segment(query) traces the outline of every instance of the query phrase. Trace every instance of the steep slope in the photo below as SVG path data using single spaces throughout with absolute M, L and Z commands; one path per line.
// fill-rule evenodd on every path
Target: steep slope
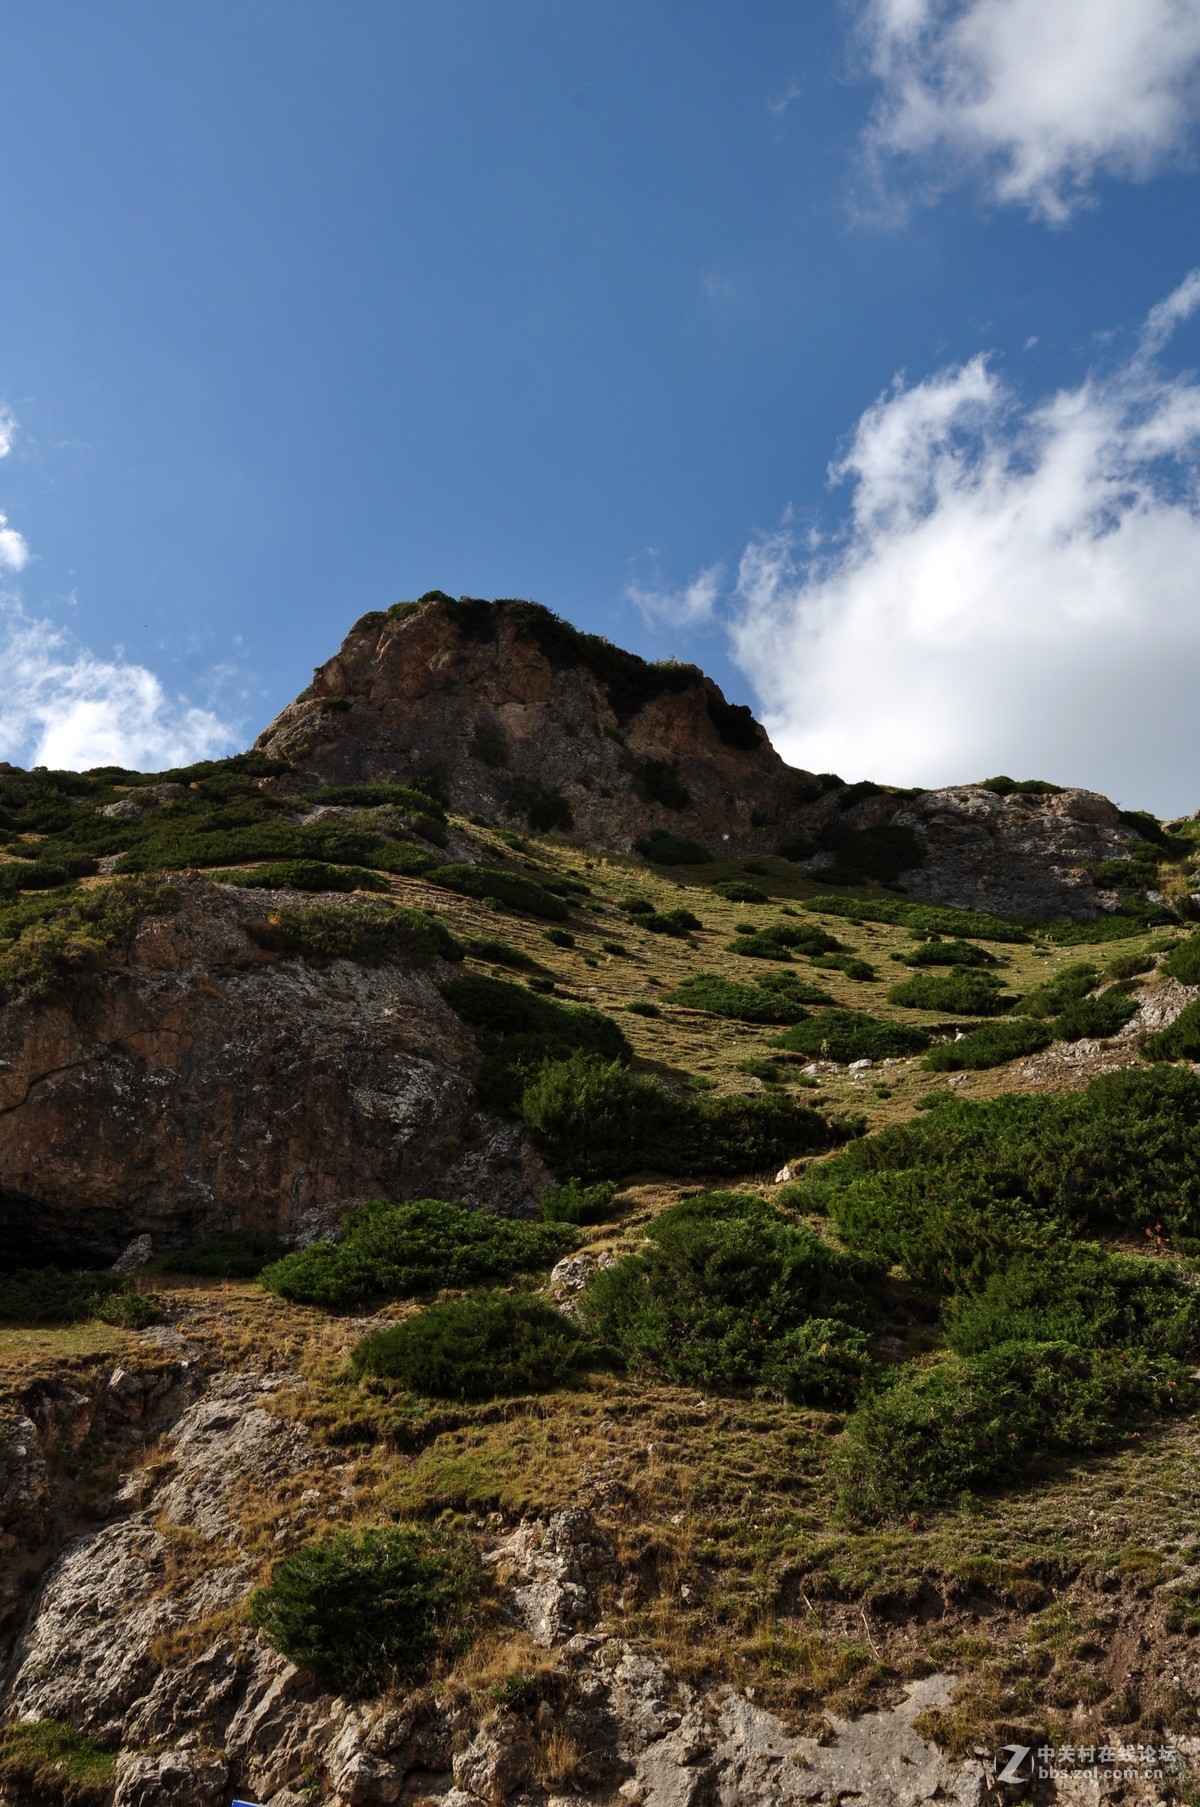
M 1139 831 L 1107 798 L 1077 789 L 967 785 L 916 793 L 797 770 L 784 764 L 746 707 L 728 705 L 718 687 L 693 666 L 647 663 L 527 602 L 458 601 L 437 594 L 362 617 L 337 654 L 316 670 L 310 691 L 285 709 L 256 744 L 314 782 L 342 784 L 379 781 L 432 784 L 462 813 L 566 833 L 581 843 L 627 853 L 657 833 L 683 837 L 711 850 L 785 852 L 815 876 L 828 869 L 834 882 L 877 879 L 927 900 L 1001 911 L 1028 920 L 1096 915 L 1117 902 L 1113 889 L 1092 877 L 1095 865 L 1129 858 Z

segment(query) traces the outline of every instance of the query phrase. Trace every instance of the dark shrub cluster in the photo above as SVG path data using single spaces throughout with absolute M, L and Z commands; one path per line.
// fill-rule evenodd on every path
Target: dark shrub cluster
M 474 898 L 498 901 L 516 913 L 552 921 L 565 921 L 570 913 L 567 903 L 533 880 L 501 868 L 460 864 L 434 866 L 427 874 L 431 882 L 445 889 Z
M 833 999 L 818 987 L 806 983 L 790 974 L 770 975 L 759 981 L 744 983 L 711 973 L 697 973 L 666 994 L 670 1002 L 719 1016 L 745 1022 L 784 1025 L 800 1022 L 808 1016 L 807 1004 L 832 1005 Z
M 1021 926 L 989 913 L 941 906 L 917 904 L 885 899 L 854 899 L 831 895 L 823 895 L 804 901 L 805 910 L 858 922 L 880 922 L 908 928 L 915 932 L 997 942 L 1024 943 L 1032 938 Z
M 931 1037 L 925 1030 L 914 1025 L 876 1018 L 866 1013 L 836 1009 L 789 1028 L 778 1040 L 779 1046 L 815 1059 L 826 1059 L 844 1064 L 859 1059 L 875 1060 L 917 1054 L 928 1048 Z
M 616 1179 L 643 1169 L 684 1177 L 730 1175 L 763 1171 L 788 1157 L 833 1146 L 848 1133 L 790 1099 L 761 1093 L 715 1097 L 679 1096 L 668 1091 L 653 1078 L 629 1072 L 623 1065 L 580 1051 L 565 1060 L 547 1061 L 524 1089 L 519 1110 L 533 1140 L 553 1166 L 588 1179 Z
M 632 1059 L 632 1048 L 618 1024 L 596 1010 L 566 1005 L 507 982 L 473 975 L 451 980 L 442 990 L 452 1008 L 475 1030 L 484 1057 L 475 1079 L 480 1098 L 491 1108 L 510 1112 L 518 1109 L 525 1089 L 546 1060 L 562 1059 L 579 1049 L 625 1065 Z
M 1020 1014 L 1045 1018 L 1055 1017 L 1069 1005 L 1087 997 L 1099 982 L 1099 971 L 1092 963 L 1080 962 L 1062 968 L 1055 976 L 1030 990 L 1020 1001 L 1018 1007 Z
M 713 857 L 711 853 L 694 841 L 678 836 L 665 829 L 654 829 L 635 843 L 636 851 L 653 864 L 672 866 L 709 864 Z
M 266 1266 L 283 1258 L 287 1251 L 284 1244 L 268 1232 L 252 1229 L 235 1229 L 217 1233 L 172 1252 L 163 1262 L 163 1271 L 226 1279 L 255 1279 Z
M 0 1323 L 32 1325 L 74 1324 L 95 1317 L 131 1329 L 139 1329 L 159 1320 L 162 1314 L 161 1302 L 155 1295 L 135 1293 L 128 1279 L 105 1272 L 66 1270 L 53 1267 L 22 1269 L 0 1274 Z
M 331 904 L 280 908 L 267 920 L 246 925 L 258 944 L 282 955 L 301 957 L 315 965 L 341 958 L 368 965 L 389 963 L 424 964 L 436 959 L 461 960 L 462 946 L 436 916 L 389 903 Z
M 1200 930 L 1187 937 L 1170 950 L 1162 963 L 1161 971 L 1185 985 L 1200 985 Z
M 780 921 L 761 927 L 749 924 L 737 926 L 742 930 L 726 950 L 748 957 L 787 961 L 794 952 L 811 957 L 845 952 L 844 945 L 826 931 L 811 925 Z
M 742 880 L 732 880 L 719 883 L 713 887 L 714 893 L 731 902 L 749 904 L 766 904 L 770 901 L 769 894 L 760 887 Z
M 923 844 L 912 829 L 890 825 L 863 829 L 851 829 L 835 825 L 823 831 L 819 837 L 820 846 L 834 853 L 834 864 L 823 869 L 819 875 L 821 882 L 855 885 L 873 881 L 886 885 L 894 884 L 902 873 L 920 864 L 924 858 Z
M 337 866 L 315 861 L 281 861 L 274 864 L 247 869 L 221 870 L 213 875 L 217 882 L 245 888 L 291 888 L 309 891 L 353 892 L 357 890 L 388 891 L 388 880 L 375 871 L 360 867 Z
M 686 1200 L 654 1219 L 644 1249 L 597 1273 L 581 1297 L 579 1320 L 598 1343 L 613 1350 L 631 1369 L 653 1371 L 674 1382 L 721 1391 L 757 1386 L 796 1403 L 845 1404 L 854 1394 L 869 1364 L 866 1330 L 876 1316 L 873 1292 L 881 1276 L 876 1266 L 835 1251 L 788 1216 L 752 1194 L 719 1193 Z
M 90 978 L 113 951 L 128 943 L 140 922 L 149 916 L 171 913 L 177 906 L 177 893 L 168 885 L 154 881 L 126 879 L 88 891 L 63 893 L 12 902 L 0 907 L 0 1001 L 66 1001 L 81 996 Z
M 1115 986 L 1096 997 L 1086 997 L 1068 1004 L 1053 1023 L 1056 1037 L 1068 1041 L 1107 1037 L 1117 1034 L 1137 1012 L 1137 1002 Z
M 565 1383 L 589 1359 L 589 1346 L 570 1320 L 536 1297 L 481 1290 L 461 1299 L 428 1307 L 387 1330 L 372 1333 L 361 1340 L 349 1359 L 352 1373 L 397 1381 L 409 1390 L 427 1397 L 473 1402 L 545 1392 Z
M 888 992 L 889 1002 L 905 1007 L 976 1016 L 998 1016 L 1012 1008 L 1014 1000 L 1001 989 L 1003 982 L 992 973 L 964 967 L 956 967 L 944 973 L 922 974 L 896 984 Z
M 1174 1021 L 1163 1030 L 1148 1037 L 1142 1050 L 1150 1060 L 1158 1062 L 1184 1059 L 1194 1061 L 1200 1060 L 1200 1000 L 1187 1005 Z
M 609 1222 L 618 1214 L 616 1185 L 610 1182 L 598 1182 L 589 1186 L 574 1178 L 563 1185 L 548 1191 L 540 1200 L 539 1209 L 542 1221 L 580 1225 L 591 1225 Z
M 412 1525 L 336 1534 L 293 1550 L 277 1564 L 270 1583 L 251 1597 L 250 1620 L 289 1661 L 310 1669 L 327 1685 L 353 1698 L 373 1694 L 423 1672 L 436 1652 L 464 1648 L 470 1605 L 482 1590 L 482 1576 L 472 1547 L 466 1539 L 440 1527 Z
M 638 917 L 641 926 L 651 933 L 663 934 L 681 939 L 702 928 L 703 924 L 695 914 L 685 908 L 678 908 L 670 911 L 655 911 L 648 915 L 643 914 Z
M 1021 1017 L 1009 1017 L 984 1023 L 953 1042 L 940 1045 L 932 1049 L 923 1063 L 926 1068 L 935 1071 L 981 1070 L 1001 1065 L 1011 1060 L 1033 1054 L 1050 1045 L 1054 1037 L 1050 1028 L 1035 1020 Z
M 262 1270 L 260 1280 L 266 1289 L 288 1299 L 337 1311 L 358 1309 L 376 1299 L 413 1297 L 445 1287 L 463 1287 L 550 1265 L 575 1245 L 575 1235 L 565 1226 L 508 1219 L 441 1200 L 428 1199 L 410 1202 L 376 1201 L 353 1208 L 345 1217 L 341 1242 L 315 1242 L 292 1252 Z
M 960 939 L 944 939 L 939 936 L 931 936 L 928 940 L 894 955 L 893 958 L 907 965 L 916 967 L 937 966 L 991 967 L 999 963 L 996 956 L 985 949 Z

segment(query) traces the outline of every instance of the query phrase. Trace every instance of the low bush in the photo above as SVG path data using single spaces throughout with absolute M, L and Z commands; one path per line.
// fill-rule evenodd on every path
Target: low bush
M 282 1297 L 336 1311 L 357 1310 L 372 1300 L 418 1296 L 445 1287 L 462 1287 L 548 1266 L 575 1246 L 575 1237 L 565 1226 L 508 1219 L 440 1200 L 428 1199 L 410 1202 L 374 1201 L 347 1212 L 341 1242 L 314 1242 L 265 1267 L 259 1277 L 264 1288 Z
M 1151 1060 L 1157 1062 L 1181 1060 L 1200 1061 L 1200 999 L 1190 1004 L 1163 1030 L 1149 1036 L 1143 1045 L 1143 1052 Z
M 1109 982 L 1126 981 L 1154 970 L 1155 960 L 1153 953 L 1147 950 L 1139 950 L 1117 955 L 1107 963 L 1101 975 L 1102 979 Z
M 235 1229 L 217 1233 L 170 1253 L 162 1264 L 165 1272 L 229 1279 L 255 1279 L 267 1265 L 283 1258 L 287 1251 L 284 1244 L 268 1232 L 252 1229 Z
M 875 982 L 878 976 L 876 969 L 871 963 L 859 956 L 848 954 L 828 954 L 815 957 L 812 964 L 826 970 L 839 970 L 847 977 L 858 982 Z
M 1021 1015 L 1049 1018 L 1056 1016 L 1070 1004 L 1086 997 L 1099 982 L 1099 971 L 1091 962 L 1074 963 L 1062 969 L 1050 979 L 1035 987 L 1021 998 L 1016 1008 Z
M 426 1308 L 392 1328 L 367 1335 L 356 1347 L 349 1358 L 352 1374 L 397 1380 L 409 1390 L 428 1397 L 473 1402 L 545 1392 L 563 1384 L 584 1364 L 590 1353 L 586 1340 L 566 1317 L 536 1297 L 488 1291 Z
M 828 1210 L 846 1243 L 903 1266 L 912 1279 L 936 1292 L 979 1288 L 996 1268 L 1072 1229 L 1123 1227 L 1138 1234 L 1159 1224 L 1169 1235 L 1195 1236 L 1200 1221 L 1200 1080 L 1184 1069 L 1132 1068 L 1101 1076 L 1080 1092 L 946 1101 L 920 1118 L 882 1130 L 808 1170 L 802 1183 L 809 1210 Z
M 67 1270 L 52 1266 L 36 1269 L 22 1269 L 0 1274 L 0 1323 L 38 1325 L 78 1323 L 97 1316 L 130 1328 L 141 1328 L 161 1317 L 161 1302 L 152 1296 L 134 1294 L 129 1279 L 106 1272 Z M 145 1299 L 145 1305 L 127 1302 Z
M 860 1012 L 836 1010 L 789 1028 L 778 1040 L 778 1045 L 794 1052 L 843 1064 L 865 1058 L 875 1060 L 921 1053 L 930 1046 L 929 1032 L 914 1025 L 883 1020 Z
M 931 1071 L 981 1070 L 1001 1065 L 1011 1060 L 1036 1053 L 1050 1044 L 1054 1038 L 1050 1029 L 1040 1022 L 1024 1017 L 1009 1017 L 987 1022 L 953 1042 L 937 1046 L 931 1050 L 922 1064 Z
M 579 1179 L 573 1178 L 561 1186 L 550 1190 L 541 1199 L 539 1209 L 542 1220 L 547 1222 L 566 1223 L 583 1226 L 609 1222 L 618 1214 L 615 1202 L 617 1195 L 617 1185 L 602 1181 L 586 1187 Z
M 315 861 L 282 861 L 273 865 L 244 869 L 221 870 L 213 875 L 217 882 L 244 888 L 291 888 L 309 891 L 351 892 L 357 890 L 388 891 L 388 880 L 378 873 L 362 867 L 334 866 Z
M 861 899 L 821 894 L 802 903 L 805 910 L 858 922 L 878 922 L 906 927 L 915 932 L 998 942 L 1023 943 L 1031 940 L 1029 932 L 1019 925 L 989 913 L 942 906 L 918 904 L 889 899 Z
M 1142 936 L 1151 928 L 1174 924 L 1178 920 L 1173 911 L 1162 905 L 1140 903 L 1126 906 L 1107 915 L 1083 921 L 1071 920 L 1038 923 L 1036 931 L 1039 937 L 1064 946 L 1087 945 Z
M 730 980 L 714 973 L 698 973 L 687 979 L 666 995 L 670 1002 L 725 1018 L 746 1022 L 785 1025 L 801 1022 L 808 1017 L 807 1003 L 830 1004 L 832 999 L 817 987 L 798 980 L 786 988 L 762 982 L 746 983 Z
M 632 895 L 620 901 L 617 907 L 623 912 L 632 916 L 648 916 L 655 913 L 655 904 L 649 899 L 640 895 Z
M 1057 1038 L 1068 1041 L 1114 1036 L 1138 1012 L 1136 1001 L 1118 989 L 1112 988 L 1097 997 L 1085 997 L 1067 1005 L 1055 1020 L 1053 1027 Z
M 553 1166 L 588 1179 L 616 1179 L 642 1169 L 684 1177 L 760 1172 L 790 1156 L 832 1146 L 847 1134 L 788 1098 L 758 1094 L 717 1097 L 680 1097 L 665 1090 L 656 1080 L 581 1051 L 564 1060 L 547 1061 L 524 1090 L 520 1112 L 532 1139 Z
M 551 921 L 564 921 L 570 916 L 567 903 L 537 883 L 519 874 L 495 867 L 449 864 L 433 867 L 426 875 L 432 883 L 459 894 L 479 899 L 495 899 L 519 914 Z
M 248 931 L 260 945 L 282 955 L 300 957 L 312 964 L 324 964 L 339 958 L 370 966 L 393 962 L 418 966 L 439 958 L 453 962 L 462 958 L 462 946 L 436 916 L 397 905 L 365 902 L 360 904 L 331 904 L 281 908 L 264 921 L 248 924 Z
M 875 1317 L 873 1291 L 880 1279 L 879 1269 L 835 1250 L 761 1198 L 746 1194 L 717 1193 L 684 1201 L 661 1214 L 650 1227 L 645 1247 L 595 1275 L 579 1300 L 579 1321 L 598 1343 L 615 1351 L 632 1370 L 650 1370 L 676 1383 L 721 1391 L 757 1386 L 795 1402 L 842 1405 L 852 1397 L 869 1364 L 864 1329 Z
M 600 951 L 613 957 L 628 958 L 628 950 L 623 944 L 615 941 L 607 940 L 600 943 Z
M 481 1100 L 491 1108 L 510 1112 L 518 1110 L 524 1090 L 543 1063 L 581 1049 L 627 1065 L 633 1051 L 621 1028 L 601 1012 L 582 1007 L 572 1007 L 507 982 L 471 975 L 450 981 L 442 990 L 452 1008 L 476 1031 L 484 1056 L 475 1078 Z
M 794 952 L 810 957 L 845 953 L 844 945 L 824 930 L 801 923 L 778 922 L 759 928 L 752 924 L 738 925 L 739 933 L 727 950 L 747 957 L 786 960 Z
M 559 927 L 552 927 L 543 931 L 543 938 L 549 943 L 554 946 L 565 949 L 573 948 L 576 944 L 574 935 L 568 931 Z
M 498 939 L 483 937 L 473 937 L 463 944 L 465 953 L 475 959 L 518 970 L 538 971 L 538 962 L 526 952 Z
M 661 1008 L 657 1003 L 647 1000 L 633 1000 L 624 1006 L 625 1010 L 629 1013 L 649 1018 L 657 1018 L 661 1016 Z
M 695 865 L 711 863 L 713 855 L 697 843 L 662 829 L 655 829 L 636 841 L 635 848 L 642 857 L 655 864 L 670 866 Z
M 945 966 L 990 967 L 998 964 L 997 957 L 985 949 L 960 939 L 945 940 L 938 936 L 933 936 L 928 940 L 894 955 L 893 958 L 911 966 Z
M 250 1620 L 289 1661 L 313 1670 L 323 1683 L 352 1698 L 374 1694 L 423 1672 L 437 1651 L 464 1648 L 470 1606 L 483 1587 L 475 1552 L 466 1540 L 436 1526 L 391 1526 L 372 1530 L 339 1533 L 296 1549 L 279 1561 L 268 1585 L 250 1599 Z
M 956 967 L 944 973 L 918 975 L 894 985 L 888 992 L 888 1002 L 905 1007 L 976 1016 L 997 1016 L 1012 1008 L 1014 999 L 1001 990 L 1002 982 L 991 973 L 969 968 Z
M 769 895 L 759 887 L 743 881 L 723 881 L 713 887 L 714 893 L 732 902 L 747 904 L 767 904 L 770 900 Z
M 703 924 L 695 914 L 685 908 L 678 908 L 671 911 L 662 912 L 656 911 L 647 916 L 640 917 L 641 926 L 652 933 L 662 934 L 678 938 L 685 938 L 693 932 L 702 928 Z
M 445 820 L 445 805 L 432 794 L 410 785 L 380 783 L 324 785 L 294 800 L 308 809 L 324 806 L 347 806 L 362 810 L 390 806 L 409 814 L 426 815 Z
M 947 1340 L 959 1354 L 972 1355 L 1004 1342 L 1043 1340 L 1099 1349 L 1130 1348 L 1193 1363 L 1200 1350 L 1200 1292 L 1166 1262 L 1113 1254 L 1092 1243 L 1061 1240 L 1035 1252 L 1022 1254 L 990 1277 L 980 1291 L 953 1301 L 947 1317 Z
M 0 1002 L 70 1002 L 85 994 L 94 976 L 110 954 L 129 943 L 141 920 L 176 910 L 179 896 L 171 886 L 153 880 L 115 880 L 83 892 L 57 892 L 49 896 L 13 901 L 0 908 Z
M 1185 985 L 1200 985 L 1200 931 L 1196 931 L 1171 949 L 1162 963 L 1161 971 Z
M 1010 1342 L 972 1358 L 950 1357 L 930 1370 L 902 1368 L 891 1383 L 863 1399 L 848 1421 L 835 1464 L 843 1510 L 855 1519 L 876 1521 L 951 1502 L 963 1492 L 1025 1476 L 1033 1459 L 1046 1452 L 1074 1453 L 1109 1447 L 1120 1439 L 1124 1429 L 1169 1406 L 1175 1397 L 1171 1368 L 1135 1351 L 1081 1349 L 1068 1342 Z

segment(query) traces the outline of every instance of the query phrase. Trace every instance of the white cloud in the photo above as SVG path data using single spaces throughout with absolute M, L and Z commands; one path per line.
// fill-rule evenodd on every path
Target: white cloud
M 22 535 L 8 525 L 7 516 L 0 512 L 0 570 L 20 571 L 29 560 L 29 549 Z
M 1196 112 L 1200 66 L 1200 0 L 864 0 L 859 22 L 870 68 L 883 87 L 867 142 L 876 159 L 907 158 L 931 185 L 942 187 L 969 168 L 981 173 L 995 199 L 1020 206 L 1048 222 L 1062 224 L 1085 199 L 1089 185 L 1100 171 L 1141 180 L 1184 150 Z
M 17 422 L 10 409 L 4 404 L 0 402 L 0 458 L 8 456 L 12 449 L 17 429 Z
M 701 571 L 689 584 L 680 589 L 671 589 L 658 582 L 644 584 L 631 580 L 626 587 L 626 598 L 634 603 L 648 625 L 655 628 L 698 627 L 711 621 L 720 591 L 723 573 L 719 564 Z
M 19 764 L 74 770 L 109 764 L 144 770 L 157 770 L 227 753 L 236 743 L 236 730 L 212 711 L 192 706 L 183 697 L 172 697 L 155 674 L 141 665 L 99 658 L 46 620 L 30 620 L 11 601 L 4 612 L 0 658 L 5 676 L 0 708 L 0 756 Z
M 734 652 L 763 700 L 766 724 L 786 758 L 806 767 L 901 783 L 942 784 L 1004 772 L 1077 783 L 1171 813 L 1200 807 L 1200 385 L 1153 362 L 1169 328 L 1200 302 L 1200 282 L 1195 273 L 1149 317 L 1140 348 L 1123 366 L 1031 403 L 1019 401 L 981 356 L 908 386 L 899 382 L 865 411 L 830 478 L 851 487 L 849 510 L 841 534 L 802 543 L 790 527 L 752 542 L 740 561 Z

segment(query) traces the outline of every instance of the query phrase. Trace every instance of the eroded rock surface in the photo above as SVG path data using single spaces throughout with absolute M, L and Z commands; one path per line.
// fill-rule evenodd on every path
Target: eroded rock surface
M 174 881 L 179 908 L 143 921 L 126 959 L 109 967 L 74 1005 L 10 1005 L 0 1016 L 0 1231 L 35 1260 L 56 1248 L 112 1261 L 135 1236 L 149 1233 L 159 1248 L 226 1226 L 254 1225 L 286 1236 L 326 1234 L 353 1201 L 371 1196 L 416 1197 L 429 1192 L 504 1211 L 527 1210 L 548 1179 L 517 1128 L 477 1110 L 471 1079 L 479 1054 L 473 1039 L 436 990 L 440 967 L 362 966 L 341 959 L 323 966 L 268 954 L 248 931 L 284 899 L 184 878 Z

